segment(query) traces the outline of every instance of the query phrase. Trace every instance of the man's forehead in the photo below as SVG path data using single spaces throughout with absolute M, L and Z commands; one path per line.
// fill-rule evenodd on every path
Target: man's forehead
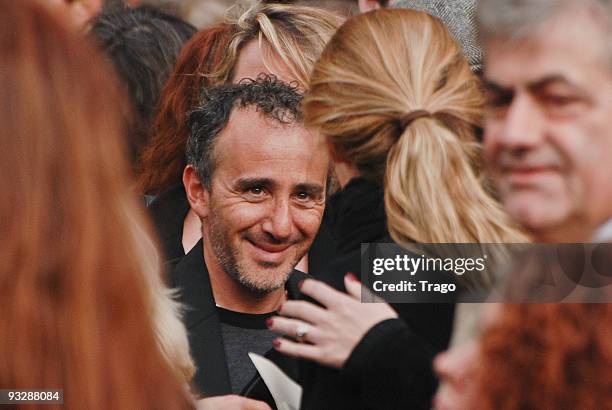
M 275 120 L 264 116 L 253 108 L 235 110 L 236 115 L 232 116 L 226 127 L 220 135 L 215 148 L 215 154 L 217 158 L 217 166 L 223 166 L 230 178 L 261 178 L 288 183 L 307 183 L 324 179 L 327 173 L 328 160 L 326 147 L 322 138 L 318 133 L 306 129 L 298 124 L 282 124 Z
M 559 86 L 576 91 L 583 91 L 580 83 L 572 80 L 571 76 L 567 76 L 560 72 L 551 71 L 545 72 L 539 76 L 538 75 L 526 76 L 520 81 L 510 81 L 513 79 L 498 79 L 493 76 L 489 76 L 485 75 L 484 82 L 486 88 L 491 91 L 509 91 L 518 88 L 523 88 L 531 92 L 538 93 L 546 90 L 550 87 Z
M 594 23 L 593 17 L 587 11 L 577 11 L 573 15 L 569 9 L 543 24 L 540 28 L 515 39 L 500 37 L 489 39 L 486 44 L 486 67 L 485 76 L 488 80 L 504 86 L 526 85 L 553 77 L 575 84 L 587 83 L 597 71 L 608 72 L 608 57 L 606 53 L 606 38 L 602 29 Z

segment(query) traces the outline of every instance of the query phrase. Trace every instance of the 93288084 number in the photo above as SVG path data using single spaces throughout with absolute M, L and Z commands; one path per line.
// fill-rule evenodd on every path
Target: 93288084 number
M 50 403 L 59 404 L 63 403 L 63 391 L 60 389 L 2 389 L 0 392 L 0 404 L 32 403 Z

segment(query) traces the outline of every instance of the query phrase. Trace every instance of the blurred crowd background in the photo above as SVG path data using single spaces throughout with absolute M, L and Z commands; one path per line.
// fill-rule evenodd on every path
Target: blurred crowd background
M 612 409 L 612 205 L 612 0 L 0 0 L 0 308 L 0 404 L 20 408 L 125 409 L 520 409 Z M 361 245 L 368 243 L 395 243 L 410 253 L 417 244 L 563 244 L 524 259 L 536 264 L 518 264 L 504 249 L 491 255 L 496 269 L 448 278 L 459 290 L 451 301 L 411 299 L 409 303 L 370 303 Z M 303 388 L 295 403 L 284 402 L 250 362 L 249 351 L 265 356 Z M 470 303 L 460 296 L 470 292 L 514 300 L 567 285 L 567 298 L 523 303 Z M 8 390 L 62 389 L 63 403 L 8 398 Z

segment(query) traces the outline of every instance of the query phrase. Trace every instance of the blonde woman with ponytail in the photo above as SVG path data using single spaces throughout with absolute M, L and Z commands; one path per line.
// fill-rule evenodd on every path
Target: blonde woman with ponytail
M 475 137 L 475 129 L 481 124 L 483 100 L 478 77 L 473 74 L 460 49 L 441 22 L 424 13 L 405 10 L 383 10 L 347 22 L 336 36 L 329 46 L 316 65 L 310 84 L 312 91 L 304 104 L 308 124 L 322 131 L 339 161 L 352 164 L 360 176 L 385 185 L 385 206 L 390 234 L 399 245 L 414 242 L 430 243 L 469 242 L 517 242 L 525 239 L 510 224 L 509 219 L 484 187 L 480 161 L 480 147 Z
M 430 408 L 436 382 L 431 370 L 431 362 L 436 352 L 445 349 L 449 341 L 454 309 L 452 304 L 412 304 L 396 305 L 360 303 L 361 285 L 349 272 L 360 273 L 360 243 L 394 241 L 404 247 L 414 243 L 482 243 L 521 242 L 527 240 L 512 224 L 487 189 L 480 161 L 480 147 L 475 136 L 483 115 L 483 98 L 478 77 L 472 72 L 460 48 L 441 21 L 423 12 L 385 9 L 364 14 L 348 20 L 332 38 L 314 67 L 304 105 L 306 124 L 320 131 L 327 140 L 342 189 L 330 199 L 328 206 L 339 247 L 339 255 L 328 267 L 326 284 L 312 280 L 303 282 L 302 292 L 320 302 L 326 309 L 304 302 L 287 301 L 272 322 L 271 329 L 309 343 L 297 343 L 285 338 L 277 339 L 274 346 L 283 353 L 303 358 L 337 370 L 323 369 L 312 364 L 301 382 L 304 388 L 302 408 L 382 408 Z M 349 295 L 332 289 L 344 287 Z

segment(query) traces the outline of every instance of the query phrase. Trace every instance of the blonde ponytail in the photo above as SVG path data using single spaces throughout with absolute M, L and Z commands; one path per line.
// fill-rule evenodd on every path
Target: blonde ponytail
M 390 234 L 397 243 L 406 245 L 412 242 L 431 243 L 512 242 L 523 238 L 510 226 L 509 220 L 499 205 L 483 188 L 483 182 L 471 165 L 479 154 L 479 145 L 475 142 L 462 141 L 455 132 L 446 127 L 434 116 L 420 118 L 409 125 L 388 153 L 385 180 L 385 206 Z
M 394 240 L 403 245 L 413 242 L 431 243 L 472 242 L 487 243 L 524 242 L 528 239 L 515 228 L 500 206 L 488 192 L 480 161 L 480 146 L 475 137 L 475 130 L 482 121 L 483 99 L 479 79 L 473 74 L 459 47 L 440 21 L 422 12 L 395 9 L 370 12 L 350 19 L 336 33 L 315 65 L 310 82 L 310 93 L 304 101 L 305 123 L 320 130 L 332 145 L 336 154 L 355 165 L 363 177 L 377 181 L 385 186 L 385 203 L 389 230 Z

